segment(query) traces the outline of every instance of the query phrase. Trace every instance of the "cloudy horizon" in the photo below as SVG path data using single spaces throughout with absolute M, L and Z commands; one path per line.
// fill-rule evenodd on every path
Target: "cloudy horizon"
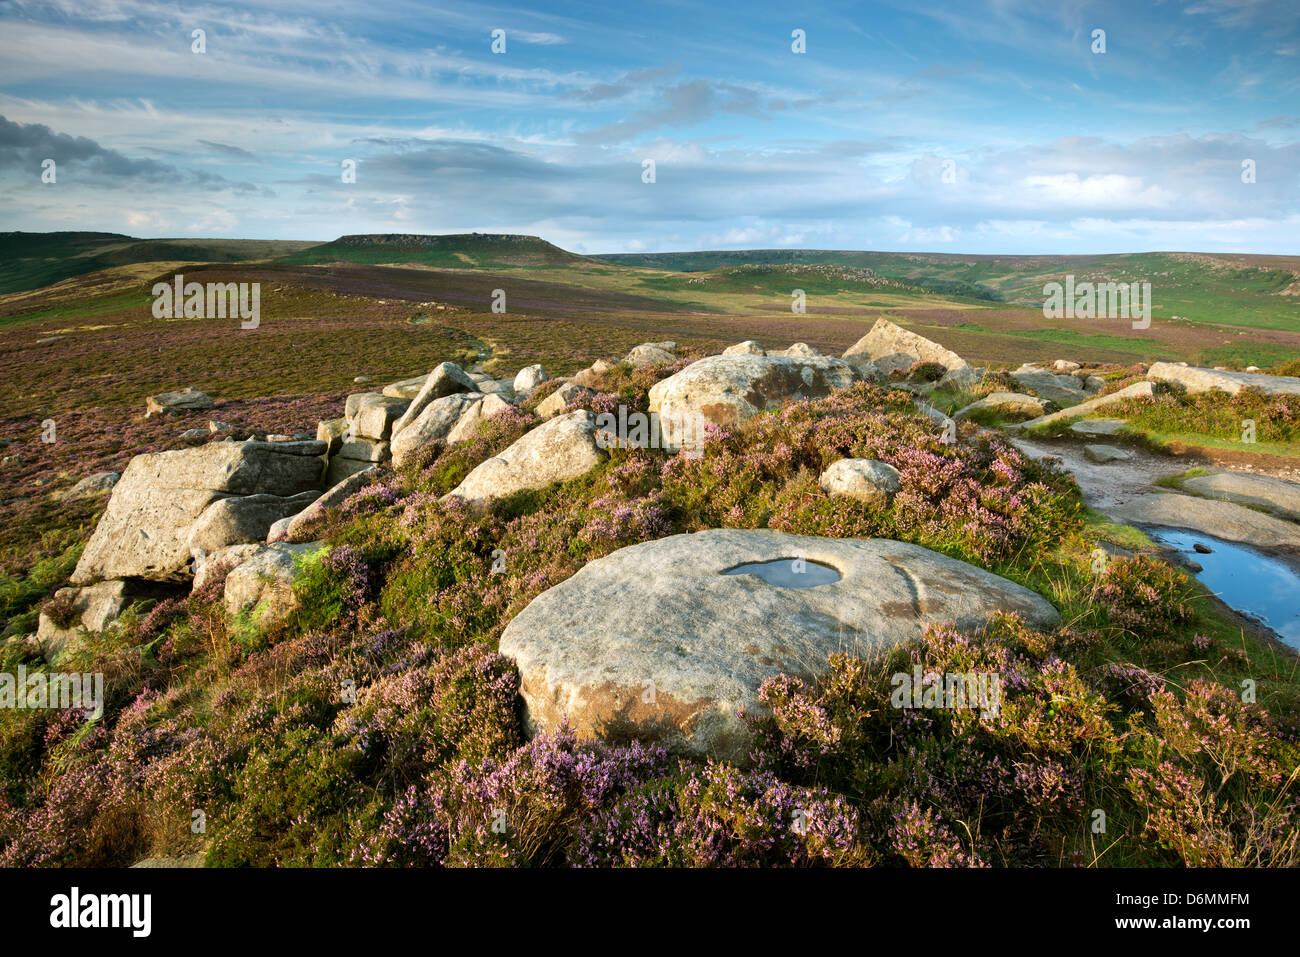
M 1295 254 L 1300 227 L 1300 20 L 1286 3 L 1263 0 L 1192 0 L 1133 9 L 1122 3 L 1066 3 L 1051 11 L 1017 0 L 910 9 L 905 3 L 829 4 L 808 11 L 761 3 L 738 15 L 674 2 L 623 7 L 555 2 L 545 12 L 501 5 L 282 3 L 272 12 L 220 0 L 186 8 L 146 0 L 9 0 L 0 11 L 0 230 L 106 230 L 136 236 L 330 240 L 347 233 L 531 233 L 580 254 L 784 247 L 982 254 L 1078 254 L 1167 250 Z M 54 183 L 41 180 L 48 159 L 55 160 Z

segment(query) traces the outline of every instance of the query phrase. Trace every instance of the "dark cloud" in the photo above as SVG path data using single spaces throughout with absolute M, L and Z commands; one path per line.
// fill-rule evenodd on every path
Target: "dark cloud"
M 78 179 L 102 186 L 128 186 L 142 184 L 211 190 L 230 189 L 254 193 L 258 189 L 250 184 L 232 182 L 212 173 L 188 170 L 150 159 L 132 159 L 117 151 L 102 146 L 92 139 L 55 132 L 45 125 L 15 123 L 0 115 L 0 171 L 21 171 L 39 175 L 42 160 L 53 159 L 61 170 L 71 169 L 78 171 Z
M 565 97 L 583 102 L 599 102 L 622 97 L 656 80 L 663 79 L 678 73 L 682 64 L 678 62 L 666 66 L 629 72 L 613 82 L 596 84 L 584 90 L 569 91 Z
M 213 151 L 224 156 L 243 160 L 260 161 L 256 155 L 242 148 L 228 144 L 204 140 L 197 141 Z

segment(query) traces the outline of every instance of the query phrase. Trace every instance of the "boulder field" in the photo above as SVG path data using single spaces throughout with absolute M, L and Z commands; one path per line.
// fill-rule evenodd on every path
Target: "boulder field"
M 750 743 L 741 712 L 759 713 L 761 683 L 780 673 L 812 680 L 824 672 L 832 651 L 870 653 L 914 637 L 936 622 L 974 629 L 999 612 L 1020 614 L 1032 627 L 1052 628 L 1060 615 L 1046 599 L 1005 578 L 925 548 L 892 540 L 815 538 L 765 530 L 715 529 L 632 545 L 597 560 L 535 598 L 504 628 L 499 649 L 519 666 L 528 728 L 535 731 L 567 723 L 585 736 L 655 741 L 678 753 L 746 763 Z M 108 473 L 83 482 L 76 495 L 110 492 L 107 507 L 58 601 L 58 622 L 42 613 L 37 637 L 50 658 L 80 632 L 104 629 L 134 602 L 204 583 L 224 567 L 226 609 L 263 625 L 289 612 L 296 569 L 324 546 L 311 538 L 317 519 L 368 485 L 388 462 L 400 465 L 436 442 L 468 442 L 491 417 L 511 413 L 551 380 L 540 364 L 504 379 L 441 362 L 427 374 L 348 396 L 340 417 L 319 423 L 316 440 L 221 441 L 133 458 L 119 478 Z M 652 444 L 672 452 L 697 453 L 707 426 L 732 427 L 791 402 L 818 399 L 863 381 L 884 385 L 923 364 L 926 381 L 893 382 L 913 394 L 918 410 L 946 430 L 954 421 L 924 401 L 934 388 L 977 384 L 987 373 L 937 344 L 882 318 L 840 358 L 820 354 L 805 343 L 769 350 L 751 339 L 688 364 L 678 357 L 674 342 L 644 343 L 623 356 L 624 365 L 669 367 L 649 392 Z M 446 497 L 470 506 L 580 478 L 605 460 L 611 439 L 592 411 L 603 378 L 617 363 L 600 358 L 536 402 L 538 423 L 505 449 L 479 463 Z M 1026 365 L 1008 374 L 1020 389 L 993 392 L 953 414 L 957 420 L 982 412 L 1029 417 L 1011 430 L 1081 416 L 1117 400 L 1153 395 L 1155 380 L 1230 392 L 1259 380 L 1284 393 L 1300 381 L 1156 363 L 1148 379 L 1102 397 L 1103 381 L 1061 359 L 1051 366 Z M 1113 517 L 1133 522 L 1188 526 L 1193 512 L 1253 542 L 1300 548 L 1300 502 L 1293 485 L 1255 476 L 1218 475 L 1186 480 L 1184 494 L 1152 495 Z M 886 509 L 900 486 L 898 471 L 879 460 L 841 458 L 820 474 L 821 492 Z M 150 412 L 209 407 L 206 397 L 188 390 L 151 397 Z M 1079 439 L 1121 434 L 1122 421 L 1078 423 Z M 1086 454 L 1121 469 L 1127 452 L 1094 443 Z

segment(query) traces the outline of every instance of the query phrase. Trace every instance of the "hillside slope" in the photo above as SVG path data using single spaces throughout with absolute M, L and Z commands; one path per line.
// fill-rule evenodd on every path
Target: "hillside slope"
M 334 241 L 282 257 L 283 264 L 308 265 L 343 261 L 364 264 L 413 264 L 451 268 L 493 268 L 519 266 L 554 266 L 587 262 L 586 257 L 571 253 L 533 235 L 471 233 L 438 235 L 404 234 L 375 234 L 345 235 Z

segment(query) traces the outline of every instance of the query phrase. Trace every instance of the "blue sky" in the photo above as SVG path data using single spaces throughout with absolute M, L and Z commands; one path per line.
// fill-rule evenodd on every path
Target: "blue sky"
M 836 4 L 552 3 L 525 6 L 339 1 L 175 4 L 138 0 L 3 1 L 0 11 L 0 230 L 94 229 L 148 236 L 213 236 L 323 240 L 358 232 L 522 232 L 586 253 L 719 248 L 849 248 L 970 253 L 1071 253 L 1170 250 L 1300 253 L 1300 18 L 1294 0 L 1198 0 L 1157 3 L 990 2 Z M 45 158 L 56 160 L 56 183 L 40 182 Z M 356 183 L 341 182 L 343 160 L 356 162 Z M 192 53 L 194 29 L 206 31 L 206 53 Z M 492 31 L 505 30 L 505 53 L 492 53 Z M 806 33 L 806 53 L 790 49 L 796 28 Z M 1093 53 L 1095 29 L 1105 30 L 1106 52 Z M 655 183 L 641 181 L 646 159 L 655 160 Z M 1244 160 L 1255 163 L 1255 183 L 1242 183 Z

